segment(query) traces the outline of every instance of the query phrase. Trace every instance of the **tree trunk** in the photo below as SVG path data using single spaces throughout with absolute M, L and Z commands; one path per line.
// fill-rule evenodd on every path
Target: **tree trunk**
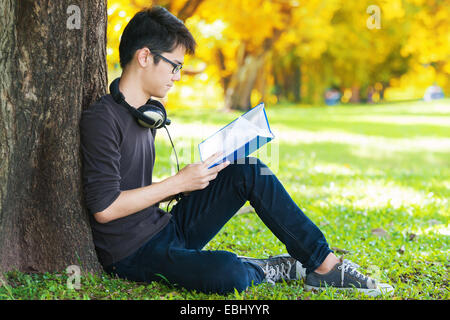
M 1 27 L 0 36 L 0 155 L 0 270 L 5 271 L 13 269 L 26 272 L 62 271 L 72 264 L 80 266 L 83 271 L 99 271 L 100 267 L 94 250 L 87 212 L 83 204 L 79 144 L 79 122 L 81 111 L 106 92 L 107 80 L 106 57 L 106 26 L 107 20 L 105 0 L 62 0 L 58 1 L 0 0 L 0 23 Z
M 352 93 L 351 97 L 349 101 L 351 103 L 360 103 L 360 89 L 359 85 L 353 85 L 351 88 Z
M 244 110 L 249 110 L 251 107 L 251 94 L 258 76 L 263 66 L 266 54 L 264 53 L 258 56 L 252 55 L 247 56 L 243 64 L 239 66 L 238 71 L 232 75 L 230 82 L 225 93 L 225 109 Z
M 274 54 L 272 65 L 272 73 L 274 78 L 275 92 L 278 101 L 286 101 L 298 103 L 301 101 L 301 58 L 294 56 L 291 53 L 283 57 L 279 54 Z
M 271 52 L 275 43 L 283 33 L 285 29 L 274 29 L 272 37 L 265 38 L 258 52 L 247 52 L 246 49 L 245 43 L 242 44 L 237 53 L 237 71 L 231 75 L 231 79 L 225 92 L 225 110 L 235 109 L 240 110 L 247 110 L 251 108 L 251 94 L 260 72 L 263 69 L 266 58 Z M 292 16 L 292 4 L 289 2 L 281 2 L 281 12 L 284 14 L 285 26 L 289 26 Z

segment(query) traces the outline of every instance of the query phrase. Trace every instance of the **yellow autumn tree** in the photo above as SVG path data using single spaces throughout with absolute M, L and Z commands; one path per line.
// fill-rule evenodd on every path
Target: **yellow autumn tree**
M 326 5 L 321 1 L 312 1 L 308 2 L 302 2 L 297 9 L 293 11 L 293 17 L 291 23 L 274 46 L 271 61 L 271 76 L 269 80 L 272 85 L 272 91 L 276 96 L 278 101 L 283 100 L 297 102 L 308 102 L 319 101 L 326 84 L 325 78 L 329 78 L 327 70 L 323 65 L 323 56 L 333 36 L 333 30 L 330 22 L 339 7 L 339 1 L 327 1 Z
M 337 87 L 344 93 L 342 102 L 357 101 L 361 98 L 379 102 L 384 96 L 392 98 L 402 92 L 412 98 L 420 97 L 427 86 L 436 82 L 449 92 L 449 43 L 449 1 L 429 0 L 363 0 L 356 2 L 340 0 L 313 0 L 307 1 L 285 0 L 208 0 L 140 1 L 108 0 L 108 63 L 110 80 L 120 74 L 118 47 L 121 33 L 126 24 L 137 11 L 152 4 L 162 5 L 185 22 L 198 44 L 196 56 L 187 58 L 181 82 L 169 95 L 168 106 L 224 106 L 229 109 L 247 109 L 262 100 L 273 104 L 280 100 L 313 103 L 322 103 L 325 90 L 329 87 Z M 373 14 L 367 10 L 374 5 L 379 11 L 379 26 L 374 28 L 369 25 Z
M 204 60 L 214 64 L 210 69 L 212 73 L 219 77 L 223 90 L 225 108 L 246 110 L 259 101 L 252 101 L 253 90 L 258 83 L 263 83 L 267 77 L 266 73 L 267 59 L 273 46 L 285 30 L 289 26 L 293 10 L 299 5 L 294 1 L 232 0 L 227 1 L 209 0 L 203 2 L 199 8 L 197 16 L 190 18 L 196 22 L 190 25 L 200 34 L 205 33 L 200 29 L 206 26 L 211 26 L 221 30 L 220 34 L 210 35 L 205 39 L 199 39 L 205 45 L 199 50 L 199 54 Z
M 386 92 L 387 98 L 394 99 L 423 98 L 424 90 L 429 86 L 435 83 L 442 87 L 448 96 L 450 92 L 450 1 L 428 0 L 406 0 L 402 5 L 402 9 L 407 20 L 406 26 L 407 30 L 406 40 L 400 51 L 401 55 L 409 58 L 408 65 L 408 70 L 402 77 L 393 77 L 390 81 L 391 88 Z

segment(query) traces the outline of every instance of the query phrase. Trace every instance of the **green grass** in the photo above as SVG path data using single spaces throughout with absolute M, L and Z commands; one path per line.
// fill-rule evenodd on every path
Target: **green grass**
M 303 211 L 321 228 L 331 247 L 346 251 L 345 257 L 361 265 L 363 271 L 395 287 L 394 297 L 380 297 L 375 299 L 450 299 L 448 281 L 449 259 L 450 139 L 450 99 L 432 103 L 414 102 L 390 104 L 308 108 L 290 105 L 267 107 L 268 119 L 277 138 L 255 155 L 268 164 Z M 355 292 L 339 293 L 332 289 L 319 293 L 304 292 L 303 281 L 253 286 L 244 292 L 224 295 L 197 293 L 173 287 L 161 281 L 148 284 L 125 281 L 105 275 L 82 274 L 80 290 L 67 289 L 67 274 L 25 274 L 13 271 L 5 275 L 6 283 L 0 287 L 0 299 L 294 299 L 373 299 Z M 283 244 L 274 237 L 253 211 L 235 215 L 205 249 L 219 249 L 261 258 L 285 252 Z M 181 167 L 193 161 L 198 161 L 197 144 L 241 113 L 223 113 L 196 109 L 170 111 L 172 123 L 170 130 L 177 149 Z M 154 180 L 160 180 L 175 171 L 174 159 L 165 131 L 159 131 L 156 142 L 157 156 Z M 387 234 L 381 237 L 371 231 L 381 227 Z

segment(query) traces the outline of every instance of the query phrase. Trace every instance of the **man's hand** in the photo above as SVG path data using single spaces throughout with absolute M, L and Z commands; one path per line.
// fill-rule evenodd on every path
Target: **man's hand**
M 211 180 L 215 179 L 220 171 L 229 165 L 231 162 L 227 161 L 209 169 L 208 168 L 221 153 L 215 153 L 203 162 L 199 162 L 188 165 L 182 169 L 175 175 L 181 187 L 182 192 L 189 192 L 206 188 L 209 184 Z

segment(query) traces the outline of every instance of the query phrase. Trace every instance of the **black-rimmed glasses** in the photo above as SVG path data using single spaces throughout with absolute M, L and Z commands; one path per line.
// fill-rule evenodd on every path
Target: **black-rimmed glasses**
M 162 59 L 168 63 L 170 63 L 173 67 L 172 73 L 175 74 L 179 72 L 182 69 L 183 65 L 184 64 L 178 64 L 168 59 L 160 54 L 156 53 L 155 52 L 154 56 L 158 56 L 162 58 Z

